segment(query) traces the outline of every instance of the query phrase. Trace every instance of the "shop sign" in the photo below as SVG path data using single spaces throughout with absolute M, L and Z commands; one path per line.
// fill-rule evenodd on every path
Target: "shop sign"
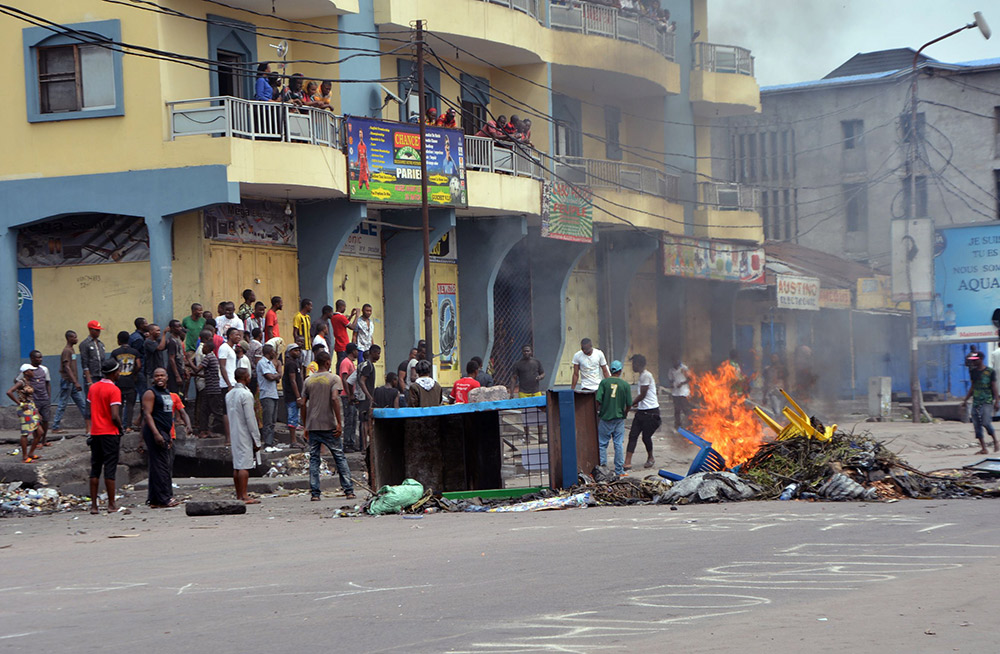
M 816 310 L 820 310 L 820 282 L 817 278 L 778 274 L 776 278 L 777 298 L 777 309 Z
M 820 308 L 835 309 L 851 309 L 851 294 L 850 289 L 832 289 L 820 288 L 819 303 Z
M 247 199 L 238 204 L 229 203 L 214 205 L 204 210 L 204 235 L 206 239 L 234 243 L 293 247 L 297 246 L 294 213 L 286 214 L 287 202 Z
M 445 371 L 457 368 L 458 353 L 457 348 L 457 292 L 456 285 L 452 283 L 437 283 L 438 318 L 439 328 L 438 340 L 440 355 L 439 359 L 440 365 L 439 370 Z
M 717 241 L 685 238 L 665 235 L 662 240 L 664 275 L 735 282 L 747 284 L 765 284 L 765 254 L 763 249 L 748 245 Z
M 341 256 L 349 256 L 382 259 L 381 241 L 378 224 L 364 221 L 351 233 L 341 251 Z
M 345 120 L 348 151 L 348 183 L 350 199 L 356 201 L 411 205 L 420 205 L 422 201 L 421 180 L 421 157 L 425 158 L 428 177 L 428 201 L 431 206 L 464 207 L 468 205 L 464 151 L 464 134 L 459 130 L 427 126 L 425 134 L 425 152 L 421 151 L 419 125 L 347 116 Z
M 860 310 L 870 310 L 891 309 L 895 308 L 891 298 L 891 279 L 887 276 L 874 276 L 876 277 L 861 278 L 857 279 L 856 300 L 856 308 Z
M 559 182 L 547 182 L 542 185 L 541 222 L 541 235 L 544 237 L 574 242 L 589 243 L 593 241 L 593 211 L 592 194 L 588 188 Z

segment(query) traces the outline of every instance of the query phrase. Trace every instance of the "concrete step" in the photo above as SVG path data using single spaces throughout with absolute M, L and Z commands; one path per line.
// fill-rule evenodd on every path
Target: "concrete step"
M 288 476 L 271 478 L 261 477 L 250 477 L 248 484 L 248 490 L 255 493 L 266 494 L 276 493 L 282 490 L 306 490 L 310 488 L 308 475 L 290 475 Z M 233 487 L 233 478 L 214 477 L 212 478 L 174 478 L 173 483 L 179 487 L 176 491 L 180 494 L 190 493 L 204 488 L 219 489 L 229 489 Z M 320 486 L 322 490 L 330 491 L 340 489 L 339 476 L 320 476 Z M 144 480 L 133 485 L 137 491 L 144 491 L 148 489 L 148 480 Z

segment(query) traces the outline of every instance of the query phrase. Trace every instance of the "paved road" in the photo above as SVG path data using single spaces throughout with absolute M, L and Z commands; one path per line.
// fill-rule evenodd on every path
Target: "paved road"
M 132 515 L 100 516 L 78 513 L 1 520 L 0 652 L 64 652 L 123 651 L 151 647 L 164 652 L 304 652 L 308 651 L 497 653 L 530 652 L 928 652 L 996 652 L 996 611 L 1000 573 L 999 503 L 987 500 L 878 504 L 748 503 L 717 506 L 598 508 L 531 514 L 435 514 L 416 520 L 400 518 L 328 519 L 337 500 L 312 503 L 295 496 L 269 499 L 245 516 L 188 519 L 180 510 L 133 509 Z

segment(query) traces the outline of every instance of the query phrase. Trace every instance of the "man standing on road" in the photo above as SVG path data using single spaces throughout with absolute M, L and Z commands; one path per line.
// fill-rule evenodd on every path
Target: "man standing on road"
M 375 364 L 380 360 L 381 350 L 380 346 L 374 344 L 370 347 L 368 359 L 359 363 L 356 374 L 356 389 L 355 396 L 358 400 L 358 422 L 359 436 L 358 449 L 363 452 L 370 442 L 371 430 L 373 426 L 371 413 L 376 387 L 375 377 L 376 373 Z
M 117 512 L 116 501 L 116 477 L 120 448 L 120 439 L 124 429 L 121 420 L 121 390 L 115 385 L 118 375 L 118 364 L 113 358 L 102 363 L 102 377 L 91 386 L 88 395 L 91 417 L 91 435 L 88 441 L 91 448 L 91 466 L 89 482 L 91 499 L 91 514 L 99 514 L 98 499 L 99 479 L 103 470 L 109 513 Z
M 471 390 L 481 387 L 475 377 L 478 370 L 478 366 L 474 361 L 470 360 L 467 364 L 466 369 L 466 375 L 455 382 L 451 390 L 451 396 L 455 404 L 461 404 L 468 403 L 468 395 Z
M 674 366 L 668 371 L 668 381 L 670 385 L 670 390 L 674 413 L 674 428 L 676 432 L 684 426 L 683 420 L 685 415 L 690 414 L 691 374 L 689 369 L 678 356 L 674 361 Z
M 979 373 L 962 402 L 962 408 L 965 409 L 971 397 L 973 401 L 972 420 L 976 439 L 980 442 L 981 448 L 977 454 L 988 454 L 983 431 L 984 427 L 993 440 L 994 452 L 1000 451 L 1000 446 L 992 424 L 993 413 L 1000 408 L 1000 393 L 998 389 L 997 372 L 992 368 L 985 366 L 985 356 L 980 352 L 974 370 Z
M 363 361 L 367 360 L 367 355 L 374 342 L 374 323 L 372 319 L 373 307 L 367 303 L 362 306 L 360 315 L 358 315 L 356 310 L 351 314 L 356 316 L 355 320 L 349 327 L 354 330 L 358 349 L 358 357 L 359 361 Z
M 250 470 L 256 468 L 257 463 L 256 454 L 260 448 L 260 435 L 254 410 L 254 402 L 253 395 L 246 386 L 250 376 L 250 368 L 239 368 L 234 371 L 234 385 L 225 397 L 230 437 L 230 444 L 234 471 L 233 475 L 236 497 L 246 504 L 260 504 L 259 500 L 249 497 L 247 490 Z
M 546 376 L 539 360 L 533 357 L 533 347 L 526 344 L 522 349 L 522 358 L 515 363 L 513 379 L 513 390 L 512 395 L 521 398 L 541 396 L 540 381 Z
M 623 364 L 616 360 L 611 363 L 610 370 L 611 376 L 602 380 L 599 384 L 596 393 L 599 421 L 598 429 L 599 447 L 599 460 L 601 467 L 607 464 L 607 448 L 609 441 L 613 441 L 614 453 L 615 474 L 622 477 L 625 473 L 624 466 L 624 422 L 632 402 L 630 385 L 621 378 Z
M 274 429 L 276 418 L 276 412 L 279 398 L 277 387 L 277 383 L 281 376 L 280 368 L 282 363 L 277 362 L 274 347 L 268 343 L 262 348 L 263 357 L 259 362 L 256 370 L 262 414 L 262 422 L 261 435 L 264 446 L 272 449 L 275 445 L 274 434 Z
M 265 316 L 266 312 L 266 306 L 261 302 L 256 302 L 254 306 L 252 314 L 244 321 L 244 330 L 248 337 L 252 337 L 254 329 L 259 329 L 262 337 L 265 331 L 266 320 Z
M 300 418 L 300 409 L 302 405 L 301 391 L 303 383 L 303 376 L 300 347 L 293 343 L 288 346 L 285 353 L 284 369 L 282 379 L 282 386 L 287 412 L 287 424 L 289 432 L 290 446 L 304 448 L 306 444 L 300 444 L 296 436 L 296 429 L 302 426 Z
M 112 351 L 111 356 L 119 365 L 118 377 L 116 383 L 122 394 L 123 405 L 122 420 L 124 431 L 129 431 L 132 427 L 132 413 L 137 398 L 136 379 L 140 373 L 141 356 L 139 352 L 128 346 L 129 336 L 128 332 L 120 331 L 117 337 L 119 347 Z
M 236 314 L 244 323 L 253 315 L 256 299 L 255 292 L 251 289 L 245 289 L 242 294 L 243 300 L 244 300 L 237 310 Z
M 264 343 L 274 338 L 280 336 L 280 331 L 277 316 L 277 311 L 283 310 L 283 299 L 279 296 L 273 296 L 271 299 L 271 308 L 265 313 Z
M 105 356 L 105 346 L 100 340 L 100 335 L 103 328 L 98 320 L 91 320 L 88 325 L 89 336 L 80 345 L 80 357 L 84 378 L 84 394 L 89 397 L 89 387 L 102 378 L 101 366 Z
M 49 369 L 42 363 L 43 357 L 39 350 L 32 350 L 29 354 L 30 365 L 35 367 L 30 383 L 33 389 L 33 399 L 39 418 L 40 446 L 47 446 L 51 445 L 47 441 L 47 432 L 52 419 L 51 402 L 51 381 Z M 23 380 L 23 373 L 16 379 Z
M 167 348 L 168 366 L 168 380 L 167 384 L 168 392 L 179 393 L 182 388 L 186 388 L 187 375 L 185 354 L 185 346 L 181 322 L 173 318 L 168 324 Z
M 235 313 L 235 306 L 233 302 L 226 302 L 224 305 L 224 313 L 220 316 L 216 317 L 217 332 L 226 339 L 231 328 L 237 329 L 240 333 L 241 340 L 244 329 L 244 320 L 240 319 Z
M 581 348 L 574 356 L 572 360 L 573 366 L 573 371 L 571 387 L 578 392 L 587 393 L 592 393 L 596 392 L 601 381 L 609 376 L 608 364 L 604 354 L 601 350 L 594 348 L 591 339 L 585 337 L 581 342 Z
M 347 305 L 344 300 L 340 299 L 335 302 L 336 310 L 330 318 L 331 323 L 333 327 L 334 351 L 336 356 L 336 362 L 338 373 L 341 364 L 346 357 L 346 352 L 347 346 L 351 339 L 348 333 L 348 328 L 356 316 L 356 310 L 352 311 L 350 316 L 345 315 Z
M 172 508 L 180 503 L 173 497 L 171 467 L 171 457 L 174 405 L 173 394 L 167 390 L 168 372 L 162 368 L 158 368 L 153 371 L 151 388 L 142 396 L 142 408 L 143 418 L 142 437 L 148 456 L 149 470 L 147 504 L 152 508 Z
M 355 495 L 349 467 L 344 453 L 342 432 L 343 422 L 340 399 L 343 388 L 342 379 L 330 372 L 332 358 L 328 352 L 322 351 L 317 354 L 318 371 L 310 376 L 303 389 L 303 398 L 302 417 L 304 425 L 304 435 L 309 444 L 310 454 L 310 492 L 312 501 L 319 501 L 321 497 L 320 477 L 321 449 L 324 444 L 334 457 L 341 485 L 347 499 L 355 499 Z
M 90 421 L 81 385 L 78 378 L 77 369 L 77 355 L 74 350 L 78 337 L 75 331 L 70 330 L 65 333 L 66 344 L 60 356 L 60 384 L 58 404 L 52 425 L 52 433 L 62 433 L 66 430 L 61 429 L 61 421 L 67 404 L 70 399 L 76 404 L 86 425 L 86 433 L 90 434 Z
M 357 451 L 357 402 L 354 395 L 352 386 L 348 380 L 357 368 L 357 344 L 348 342 L 345 347 L 345 356 L 341 362 L 338 371 L 342 384 L 341 397 L 343 412 L 343 429 L 344 447 L 346 452 Z
M 647 453 L 647 459 L 643 468 L 652 468 L 655 464 L 652 437 L 661 424 L 656 382 L 652 374 L 646 369 L 647 361 L 644 355 L 636 354 L 631 359 L 633 372 L 638 373 L 638 392 L 632 405 L 636 412 L 629 433 L 624 470 L 631 470 L 631 460 L 636 448 L 637 442 L 640 434 Z
M 217 355 L 219 363 L 220 381 L 220 386 L 224 395 L 235 385 L 235 373 L 237 369 L 238 357 L 235 350 L 236 345 L 240 343 L 242 336 L 242 330 L 235 327 L 230 327 L 225 335 L 227 340 L 219 348 Z
M 198 303 L 191 304 L 191 314 L 185 317 L 181 322 L 182 327 L 186 330 L 185 341 L 185 353 L 193 353 L 197 348 L 200 335 L 206 323 L 206 319 L 203 314 L 203 310 L 202 305 Z
M 162 332 L 157 324 L 149 324 L 147 328 L 147 337 L 143 344 L 142 356 L 144 376 L 146 383 L 145 388 L 152 388 L 152 373 L 158 368 L 168 369 L 167 334 Z
M 303 298 L 300 302 L 300 309 L 293 319 L 293 337 L 296 342 L 299 337 L 303 338 L 305 342 L 311 344 L 312 340 L 311 319 L 310 315 L 313 305 L 311 300 L 307 298 Z
M 143 342 L 146 337 L 146 333 L 148 329 L 148 323 L 146 319 L 142 317 L 136 317 L 134 321 L 135 330 L 130 335 L 128 345 L 133 348 L 141 352 L 143 348 Z
M 476 379 L 482 388 L 492 387 L 494 384 L 494 378 L 486 371 L 483 359 L 479 355 L 471 358 L 477 365 L 477 372 Z

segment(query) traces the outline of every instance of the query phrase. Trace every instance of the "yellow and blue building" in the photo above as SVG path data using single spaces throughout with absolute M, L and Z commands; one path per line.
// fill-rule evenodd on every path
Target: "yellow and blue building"
M 98 0 L 40 3 L 17 0 L 13 4 L 36 17 L 29 22 L 0 16 L 0 41 L 13 75 L 0 114 L 8 139 L 0 167 L 0 280 L 0 371 L 10 379 L 30 348 L 57 358 L 67 328 L 84 334 L 87 320 L 101 320 L 108 349 L 138 314 L 160 323 L 185 316 L 195 300 L 209 309 L 251 287 L 265 304 L 275 294 L 286 299 L 281 333 L 289 333 L 298 298 L 310 297 L 316 308 L 344 297 L 350 307 L 372 303 L 388 369 L 405 356 L 422 331 L 422 250 L 419 208 L 350 200 L 342 116 L 401 120 L 408 116 L 414 66 L 411 23 L 426 20 L 428 101 L 442 111 L 454 105 L 463 117 L 468 206 L 432 208 L 431 227 L 436 249 L 429 273 L 436 291 L 435 324 L 450 323 L 455 339 L 452 364 L 442 364 L 441 383 L 455 381 L 471 356 L 491 357 L 503 383 L 523 343 L 531 341 L 553 384 L 569 382 L 571 357 L 582 337 L 591 337 L 613 359 L 642 351 L 656 371 L 681 352 L 689 364 L 708 365 L 724 357 L 733 342 L 733 309 L 738 283 L 667 275 L 660 239 L 669 235 L 755 246 L 763 239 L 752 190 L 712 179 L 710 125 L 718 118 L 759 111 L 759 95 L 748 50 L 709 42 L 705 0 L 664 0 L 672 25 L 584 2 L 552 3 L 542 0 L 279 0 L 273 5 L 253 0 L 169 0 L 132 6 Z M 594 238 L 586 244 L 546 238 L 541 235 L 543 183 L 554 178 L 572 181 L 593 191 Z M 333 80 L 333 112 L 253 102 L 253 71 L 261 60 L 286 75 Z M 481 121 L 502 114 L 532 118 L 532 143 L 542 155 L 529 157 L 473 135 Z

